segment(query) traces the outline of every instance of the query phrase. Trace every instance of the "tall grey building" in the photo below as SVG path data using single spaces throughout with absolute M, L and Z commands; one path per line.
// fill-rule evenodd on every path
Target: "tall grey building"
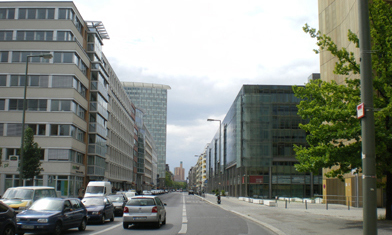
M 167 92 L 170 88 L 170 86 L 166 85 L 147 83 L 129 82 L 122 82 L 123 86 L 128 96 L 135 105 L 135 106 L 144 110 L 145 111 L 144 118 L 144 123 L 153 136 L 156 145 L 158 164 L 158 168 L 159 180 L 158 187 L 164 186 L 166 159 L 166 153 L 167 107 Z

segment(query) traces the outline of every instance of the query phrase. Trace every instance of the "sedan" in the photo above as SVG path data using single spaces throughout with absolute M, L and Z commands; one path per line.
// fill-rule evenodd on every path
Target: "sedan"
M 122 216 L 125 205 L 127 201 L 127 197 L 125 195 L 119 194 L 115 194 L 117 195 L 112 195 L 106 196 L 112 201 L 114 208 L 114 212 L 117 216 L 118 215 Z
M 0 234 L 5 235 L 13 235 L 15 234 L 16 226 L 16 214 L 14 210 L 12 208 L 5 204 L 1 202 L 0 203 Z
M 106 219 L 110 219 L 111 222 L 114 221 L 114 207 L 112 202 L 107 197 L 101 196 L 96 196 L 92 197 L 86 197 L 82 199 L 82 203 L 84 204 L 87 209 L 89 217 L 89 221 L 96 221 L 102 223 L 100 224 L 104 224 Z
M 80 232 L 86 230 L 87 218 L 87 210 L 78 198 L 69 198 L 65 199 L 59 198 L 43 198 L 33 203 L 31 207 L 27 210 L 23 211 L 16 216 L 17 224 L 17 234 L 21 235 L 25 233 L 51 233 L 55 235 L 60 235 L 62 231 L 71 228 L 78 228 Z
M 130 199 L 124 208 L 123 221 L 123 228 L 127 229 L 131 223 L 135 225 L 145 223 L 153 223 L 157 229 L 162 225 L 166 224 L 166 212 L 165 208 L 166 204 L 161 201 L 159 197 L 155 196 L 138 196 Z

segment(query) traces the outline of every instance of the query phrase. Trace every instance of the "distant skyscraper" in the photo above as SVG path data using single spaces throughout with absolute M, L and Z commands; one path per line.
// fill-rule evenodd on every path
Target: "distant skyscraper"
M 144 122 L 154 139 L 156 146 L 158 163 L 159 185 L 160 187 L 164 186 L 166 159 L 166 144 L 167 122 L 167 92 L 170 88 L 170 86 L 166 85 L 147 83 L 129 82 L 121 82 L 128 96 L 135 105 L 135 106 L 144 111 Z
M 182 160 L 180 163 L 180 167 L 175 167 L 174 180 L 177 181 L 185 181 L 185 169 L 184 171 Z

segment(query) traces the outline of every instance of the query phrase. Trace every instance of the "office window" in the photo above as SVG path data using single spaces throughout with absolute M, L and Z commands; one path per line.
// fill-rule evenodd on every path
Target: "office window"
M 22 124 L 20 123 L 11 123 L 7 124 L 7 132 L 6 136 L 21 136 L 22 132 Z
M 18 19 L 54 19 L 54 8 L 19 8 L 19 12 Z
M 11 31 L 0 31 L 0 41 L 11 41 L 12 39 L 13 32 Z
M 1 8 L 0 11 L 0 19 L 14 19 L 15 17 L 15 8 Z
M 51 111 L 71 111 L 71 107 L 72 101 L 70 100 L 52 100 L 51 103 Z
M 4 62 L 6 63 L 8 62 L 8 58 L 9 52 L 7 51 L 0 51 L 0 62 Z
M 26 105 L 26 110 L 33 111 L 47 111 L 47 100 L 45 99 L 28 99 Z M 15 110 L 23 110 L 23 99 L 10 99 L 9 102 L 9 109 L 10 111 Z
M 60 19 L 73 20 L 74 18 L 75 13 L 74 13 L 73 9 L 69 8 L 60 8 L 59 10 L 59 14 L 58 19 Z
M 53 31 L 17 31 L 16 36 L 16 40 L 23 41 L 53 41 Z
M 4 136 L 4 132 L 3 134 L 4 130 L 4 123 L 0 123 L 0 136 Z
M 5 109 L 5 99 L 0 99 L 0 111 L 6 110 Z
M 27 77 L 29 78 L 27 86 L 38 87 L 48 87 L 48 82 L 49 76 L 45 75 L 31 75 Z M 11 75 L 11 86 L 24 86 L 24 82 L 25 80 L 23 75 Z
M 46 125 L 44 124 L 27 124 L 27 126 L 31 128 L 33 131 L 34 135 L 45 135 L 46 133 Z
M 12 54 L 12 62 L 26 62 L 27 56 L 30 55 L 37 55 L 46 54 L 50 53 L 48 51 L 36 52 L 24 52 L 26 51 L 21 52 L 17 51 L 14 51 Z M 49 59 L 46 59 L 42 57 L 32 57 L 31 59 L 30 57 L 30 62 L 43 63 L 49 63 Z
M 72 52 L 55 52 L 54 55 L 54 63 L 73 63 L 73 61 L 74 53 Z
M 11 155 L 19 155 L 19 150 L 21 149 L 17 148 L 19 149 L 11 148 L 6 148 L 5 160 L 9 160 Z
M 70 150 L 66 149 L 48 149 L 48 161 L 68 161 L 70 156 Z
M 57 34 L 57 41 L 74 41 L 74 34 L 73 36 L 72 32 L 66 31 L 58 31 Z

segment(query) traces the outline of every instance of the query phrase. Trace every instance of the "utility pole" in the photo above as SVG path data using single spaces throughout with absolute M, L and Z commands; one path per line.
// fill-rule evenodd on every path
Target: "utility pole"
M 361 120 L 362 130 L 362 157 L 363 179 L 363 235 L 377 235 L 377 208 L 376 185 L 376 175 L 375 152 L 375 137 L 374 118 L 373 95 L 373 82 L 372 75 L 371 52 L 369 13 L 368 0 L 358 0 L 359 30 L 360 56 L 361 60 L 360 64 L 361 98 L 366 114 Z

